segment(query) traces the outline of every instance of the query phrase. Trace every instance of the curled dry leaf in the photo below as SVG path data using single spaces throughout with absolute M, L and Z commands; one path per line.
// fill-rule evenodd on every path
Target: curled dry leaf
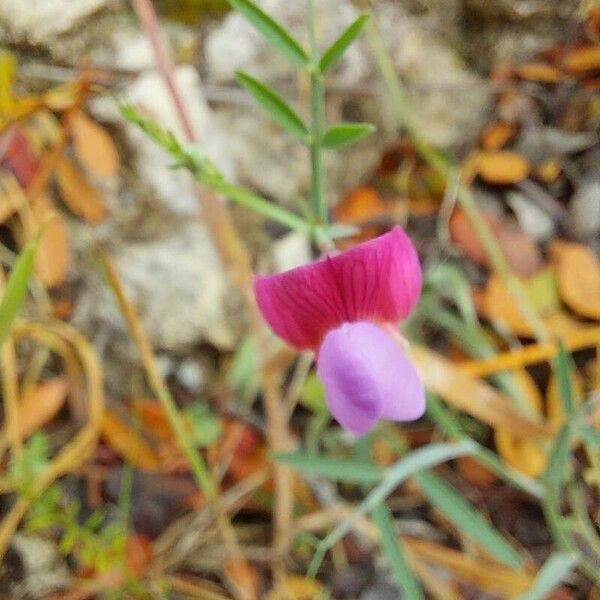
M 481 557 L 472 557 L 461 551 L 445 547 L 432 542 L 403 536 L 402 541 L 410 557 L 415 557 L 448 570 L 458 579 L 464 582 L 469 583 L 486 592 L 508 598 L 526 592 L 530 587 L 533 581 L 533 576 L 522 570 L 509 568 Z
M 42 236 L 39 241 L 35 259 L 35 272 L 45 286 L 50 288 L 62 284 L 66 277 L 69 258 L 69 246 L 67 229 L 60 215 L 54 211 L 52 203 L 46 195 L 42 194 L 33 200 L 31 208 L 35 228 L 52 216 L 45 224 Z
M 103 219 L 105 215 L 105 207 L 100 193 L 86 181 L 82 174 L 76 169 L 70 160 L 63 156 L 61 157 L 56 166 L 56 174 L 58 186 L 62 200 L 72 213 L 91 223 L 96 223 Z
M 154 451 L 143 439 L 140 434 L 124 424 L 116 414 L 107 409 L 104 413 L 102 419 L 102 436 L 104 439 L 114 451 L 128 460 L 139 469 L 154 471 L 158 469 L 159 465 L 158 459 Z
M 575 312 L 582 316 L 600 321 L 600 262 L 594 253 L 586 246 L 579 244 L 560 241 L 554 241 L 549 248 L 551 258 L 556 267 L 559 294 L 564 303 Z
M 453 406 L 494 427 L 503 427 L 523 436 L 537 439 L 552 437 L 554 430 L 548 424 L 530 419 L 515 409 L 507 398 L 486 382 L 475 378 L 462 371 L 460 367 L 438 354 L 420 346 L 411 346 L 408 353 L 416 368 L 426 388 L 439 396 Z
M 21 438 L 26 438 L 50 421 L 56 416 L 63 406 L 66 398 L 69 386 L 67 379 L 64 377 L 56 377 L 41 383 L 40 383 L 26 390 L 23 394 L 19 408 L 19 428 Z M 0 437 L 5 438 L 4 430 Z
M 321 584 L 313 579 L 309 579 L 298 575 L 288 575 L 280 585 L 266 595 L 265 600 L 281 600 L 285 598 L 287 600 L 313 600 L 320 597 L 324 593 L 324 589 Z
M 515 435 L 512 429 L 496 428 L 494 438 L 497 450 L 500 455 L 507 464 L 517 470 L 531 477 L 536 477 L 544 470 L 546 463 L 546 455 L 542 448 L 527 437 Z M 513 369 L 512 374 L 522 396 L 531 408 L 533 413 L 539 417 L 542 415 L 542 396 L 537 386 L 525 369 Z
M 555 67 L 546 63 L 540 62 L 526 62 L 528 63 L 523 63 L 514 68 L 515 75 L 521 79 L 542 83 L 547 83 L 551 84 L 560 82 L 561 74 L 559 70 Z
M 83 166 L 91 173 L 101 178 L 109 178 L 115 175 L 119 167 L 119 159 L 116 147 L 107 131 L 83 112 L 79 110 L 72 115 L 70 122 L 75 154 Z
M 527 177 L 531 169 L 531 165 L 528 159 L 519 153 L 507 151 L 482 151 L 477 156 L 477 171 L 480 177 L 487 183 L 501 185 L 508 185 L 517 183 Z
M 242 558 L 231 558 L 225 561 L 224 570 L 226 580 L 231 589 L 236 591 L 235 597 L 247 600 L 254 600 L 258 598 L 258 575 L 255 569 L 249 562 Z
M 523 316 L 517 303 L 498 275 L 493 273 L 488 280 L 480 307 L 484 317 L 502 327 L 514 335 L 521 337 L 534 337 L 534 333 L 530 324 Z M 580 323 L 551 302 L 552 288 L 542 288 L 542 293 L 538 292 L 535 285 L 535 277 L 522 282 L 526 292 L 543 320 L 546 328 L 553 337 L 560 337 L 581 327 Z M 543 296 L 543 289 L 547 289 L 548 296 Z
M 489 151 L 496 150 L 500 148 L 514 137 L 518 129 L 512 124 L 502 121 L 493 121 L 487 125 L 482 134 L 481 140 L 481 144 L 484 149 Z
M 600 69 L 600 45 L 594 45 L 587 45 L 573 50 L 566 54 L 563 60 L 563 67 L 570 72 L 576 75 L 581 74 Z

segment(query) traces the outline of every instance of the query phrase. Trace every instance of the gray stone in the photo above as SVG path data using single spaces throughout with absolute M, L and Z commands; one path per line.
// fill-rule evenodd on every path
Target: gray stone
M 114 3 L 114 0 L 0 0 L 0 22 L 7 28 L 11 35 L 18 39 L 24 39 L 31 43 L 39 43 L 58 35 L 68 32 L 85 19 Z
M 585 240 L 597 235 L 600 231 L 600 179 L 595 178 L 582 181 L 570 201 L 568 209 L 567 229 L 571 236 L 579 240 Z
M 514 212 L 520 225 L 523 230 L 535 239 L 540 241 L 546 240 L 552 236 L 556 229 L 556 223 L 549 215 L 530 199 L 520 192 L 512 191 L 506 195 L 507 202 Z

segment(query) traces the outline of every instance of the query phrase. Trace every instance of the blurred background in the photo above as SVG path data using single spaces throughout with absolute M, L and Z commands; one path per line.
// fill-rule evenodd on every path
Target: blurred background
M 365 486 L 327 482 L 320 490 L 310 478 L 293 475 L 294 530 L 272 479 L 272 452 L 300 448 L 335 456 L 354 454 L 354 446 L 327 417 L 309 356 L 296 357 L 278 345 L 269 364 L 290 426 L 269 435 L 272 419 L 263 409 L 265 352 L 252 337 L 252 321 L 232 263 L 226 264 L 201 206 L 203 194 L 187 171 L 173 168 L 173 157 L 119 111 L 124 102 L 183 141 L 191 133 L 198 143 L 191 149 L 210 161 L 227 180 L 291 211 L 302 213 L 312 184 L 307 148 L 267 117 L 235 80 L 240 68 L 271 85 L 303 115 L 309 115 L 310 85 L 243 17 L 222 0 L 163 0 L 132 3 L 119 0 L 0 0 L 0 258 L 6 274 L 51 211 L 39 243 L 23 319 L 1 357 L 3 397 L 15 396 L 20 425 L 11 433 L 7 406 L 0 441 L 3 456 L 0 591 L 1 598 L 358 598 L 366 600 L 404 597 L 390 578 L 370 535 L 361 532 L 332 552 L 316 583 L 304 576 L 318 536 L 337 523 L 325 510 L 358 505 Z M 573 341 L 572 386 L 582 400 L 597 389 L 600 373 L 594 351 L 600 308 L 600 147 L 597 140 L 600 121 L 600 6 L 591 0 L 316 0 L 316 27 L 319 49 L 325 49 L 364 11 L 371 14 L 372 35 L 360 36 L 325 77 L 325 120 L 371 122 L 377 130 L 346 149 L 325 153 L 326 195 L 332 220 L 357 228 L 340 248 L 404 225 L 418 248 L 426 275 L 425 302 L 405 328 L 409 338 L 452 365 L 471 360 L 472 380 L 489 388 L 487 372 L 473 367 L 474 360 L 559 336 Z M 510 598 L 526 591 L 554 546 L 538 502 L 466 457 L 444 475 L 525 557 L 519 569 L 478 562 L 481 553 L 409 483 L 389 501 L 403 534 L 431 545 L 409 549 L 414 572 L 429 596 L 441 598 Z M 221 486 L 219 499 L 234 527 L 244 560 L 219 539 L 203 493 L 199 492 L 155 386 L 123 306 L 114 299 L 118 287 L 137 316 L 154 357 L 155 372 L 179 409 L 188 435 Z M 311 261 L 319 254 L 306 234 L 292 231 L 232 201 L 227 206 L 253 272 L 278 272 Z M 84 453 L 44 485 L 44 501 L 35 503 L 26 489 L 90 421 L 89 391 L 77 360 L 60 343 L 78 344 L 78 335 L 101 369 L 104 404 Z M 549 450 L 526 447 L 527 436 L 498 438 L 498 422 L 457 405 L 451 408 L 467 434 L 518 472 L 535 479 L 545 468 Z M 542 320 L 548 339 L 523 316 L 458 197 L 460 185 L 468 185 L 480 215 Z M 532 364 L 524 357 L 518 368 L 527 381 L 518 392 L 531 413 L 562 425 L 556 381 L 547 364 Z M 442 439 L 438 425 L 427 418 L 357 449 L 383 469 L 409 449 Z M 265 0 L 259 6 L 307 45 L 304 1 Z M 373 36 L 389 55 L 409 109 L 399 124 L 397 96 L 390 92 L 373 51 Z M 597 484 L 578 455 L 574 465 L 592 531 L 598 527 Z M 600 598 L 589 572 L 568 577 L 552 598 Z M 273 524 L 285 512 L 289 538 L 282 557 L 271 548 Z M 449 376 L 427 384 L 450 405 L 461 393 Z M 441 171 L 423 155 L 422 146 L 434 149 L 449 166 Z M 23 512 L 13 521 L 18 496 L 29 498 Z M 165 67 L 178 91 L 176 98 L 164 81 Z M 156 43 L 164 49 L 163 66 L 157 70 Z M 155 11 L 160 33 L 147 18 L 149 8 Z M 25 323 L 50 323 L 48 334 Z M 274 561 L 284 561 L 278 575 L 271 572 Z M 455 553 L 439 558 L 442 545 Z

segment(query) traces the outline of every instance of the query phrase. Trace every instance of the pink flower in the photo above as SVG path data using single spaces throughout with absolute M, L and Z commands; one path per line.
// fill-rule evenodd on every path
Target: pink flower
M 346 429 L 357 435 L 364 435 L 381 419 L 408 421 L 418 419 L 425 411 L 425 397 L 423 387 L 414 368 L 397 343 L 378 325 L 393 324 L 407 316 L 414 307 L 421 291 L 422 276 L 417 253 L 411 241 L 401 228 L 395 227 L 392 231 L 334 256 L 327 256 L 310 264 L 276 275 L 255 277 L 254 288 L 259 308 L 273 331 L 291 345 L 299 349 L 311 349 L 317 352 L 317 371 L 324 385 L 327 405 L 335 419 Z

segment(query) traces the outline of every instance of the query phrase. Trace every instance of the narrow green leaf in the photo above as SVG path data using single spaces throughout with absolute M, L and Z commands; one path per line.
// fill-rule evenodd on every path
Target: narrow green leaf
M 561 340 L 559 346 L 558 353 L 554 362 L 554 366 L 558 387 L 560 400 L 564 411 L 566 415 L 572 415 L 574 411 L 574 407 L 573 392 L 571 384 L 571 369 L 570 358 Z
M 237 78 L 240 84 L 252 95 L 255 100 L 276 122 L 290 133 L 304 140 L 309 132 L 307 126 L 296 112 L 286 103 L 284 99 L 268 86 L 244 72 L 238 71 Z
M 588 443 L 596 446 L 600 449 L 600 432 L 588 426 L 581 426 L 578 431 L 581 437 Z
M 424 600 L 425 597 L 422 589 L 412 572 L 406 558 L 402 544 L 396 531 L 394 522 L 389 510 L 384 504 L 379 504 L 372 510 L 372 515 L 379 531 L 380 542 L 384 553 L 389 562 L 394 578 L 398 587 L 402 593 L 402 598 L 406 598 L 406 600 Z
M 324 53 L 321 58 L 319 64 L 319 70 L 323 73 L 333 65 L 341 56 L 349 45 L 354 41 L 361 31 L 370 15 L 364 14 L 358 17 L 337 39 Z
M 375 131 L 375 127 L 367 123 L 341 123 L 332 126 L 324 133 L 321 142 L 323 147 L 328 148 L 332 148 L 341 147 L 350 144 Z
M 517 568 L 521 567 L 521 558 L 514 548 L 512 548 L 504 538 L 474 507 L 464 500 L 454 488 L 442 479 L 429 472 L 421 472 L 415 475 L 415 479 L 423 494 L 431 505 L 435 507 L 441 512 L 463 533 L 470 537 L 489 553 L 503 563 L 511 567 Z
M 307 64 L 309 59 L 306 52 L 299 43 L 281 24 L 276 21 L 255 4 L 249 0 L 228 0 L 229 4 L 244 16 L 263 36 L 268 43 L 296 65 L 303 66 Z
M 543 479 L 548 488 L 548 494 L 558 496 L 562 482 L 566 478 L 571 475 L 569 467 L 570 451 L 570 447 L 573 434 L 573 428 L 568 421 L 562 428 L 553 442 L 549 452 L 549 457 L 547 465 L 543 475 Z
M 370 484 L 380 481 L 384 475 L 384 471 L 371 463 L 360 460 L 327 457 L 306 453 L 297 452 L 293 453 L 280 453 L 273 455 L 276 461 L 293 467 L 309 474 L 335 480 L 355 483 Z
M 418 449 L 403 457 L 391 467 L 385 470 L 383 478 L 349 517 L 342 522 L 321 541 L 316 550 L 308 570 L 308 576 L 315 576 L 327 550 L 340 541 L 353 527 L 362 516 L 369 513 L 379 504 L 383 502 L 394 489 L 408 478 L 421 470 L 429 468 L 446 461 L 462 456 L 471 455 L 475 452 L 476 446 L 471 440 L 464 440 L 457 443 L 442 443 L 432 444 Z
M 21 252 L 14 264 L 6 284 L 4 293 L 0 302 L 0 345 L 2 344 L 9 333 L 13 322 L 19 311 L 26 295 L 28 283 L 32 273 L 37 247 L 41 233 L 41 230 L 25 247 Z
M 579 561 L 579 556 L 575 553 L 570 553 L 554 552 L 548 559 L 538 573 L 529 591 L 524 594 L 518 596 L 516 600 L 542 600 L 548 597 L 551 591 L 563 581 L 569 574 Z

